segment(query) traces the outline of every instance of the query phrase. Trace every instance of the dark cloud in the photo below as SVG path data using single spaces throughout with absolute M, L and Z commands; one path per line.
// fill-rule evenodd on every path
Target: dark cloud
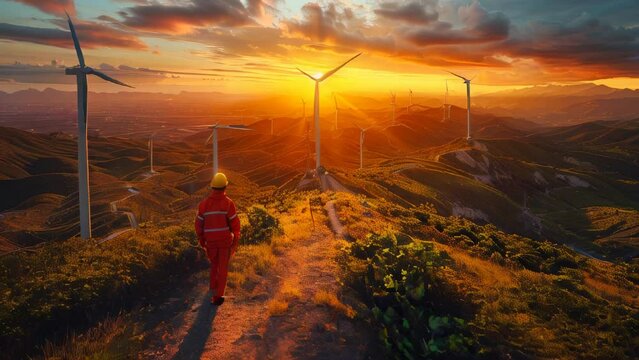
M 75 25 L 82 48 L 97 48 L 104 47 L 138 49 L 146 49 L 146 45 L 135 36 L 98 23 L 86 22 L 76 22 Z M 16 41 L 20 41 L 66 48 L 73 48 L 73 43 L 69 32 L 64 30 L 53 28 L 41 28 L 3 23 L 0 23 L 0 38 Z M 58 25 L 67 24 L 63 21 L 55 21 Z
M 436 8 L 437 4 L 437 0 L 418 0 L 420 1 L 402 2 L 385 2 L 380 4 L 380 8 L 373 10 L 380 17 L 392 20 L 396 20 L 414 24 L 428 24 L 437 20 L 439 15 Z
M 616 27 L 602 22 L 595 18 L 585 16 L 568 23 L 532 22 L 522 28 L 518 35 L 508 40 L 499 48 L 491 49 L 495 51 L 500 51 L 512 57 L 533 59 L 542 64 L 552 67 L 568 68 L 573 66 L 576 71 L 603 71 L 607 73 L 613 72 L 617 76 L 639 76 L 639 27 Z
M 510 21 L 502 12 L 489 12 L 480 6 L 479 2 L 474 2 L 467 6 L 461 6 L 458 10 L 458 15 L 459 19 L 463 25 L 461 28 L 455 28 L 452 23 L 444 22 L 437 22 L 425 27 L 407 29 L 404 34 L 404 38 L 417 45 L 422 46 L 448 44 L 471 44 L 491 42 L 508 39 L 510 28 Z
M 66 10 L 70 14 L 75 15 L 75 6 L 73 0 L 13 0 L 13 1 L 25 4 L 36 8 L 43 12 L 58 15 L 63 15 Z
M 295 35 L 300 35 L 305 38 L 328 45 L 336 45 L 339 47 L 344 47 L 368 49 L 391 53 L 395 52 L 395 42 L 393 37 L 387 34 L 382 36 L 373 34 L 374 30 L 363 18 L 357 17 L 351 8 L 339 8 L 334 4 L 330 4 L 324 9 L 319 5 L 315 3 L 308 3 L 302 8 L 303 18 L 301 21 L 291 20 L 284 22 L 290 34 Z
M 252 13 L 264 12 L 264 1 L 250 1 L 248 9 L 240 0 L 192 0 L 186 4 L 170 5 L 155 3 L 130 7 L 118 13 L 124 18 L 123 24 L 139 29 L 159 32 L 176 33 L 190 32 L 194 27 L 201 27 L 214 25 L 228 27 L 247 25 L 255 22 L 251 19 Z

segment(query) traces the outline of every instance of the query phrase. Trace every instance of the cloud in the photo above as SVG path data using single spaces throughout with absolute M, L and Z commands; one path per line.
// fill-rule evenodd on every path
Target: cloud
M 140 5 L 127 8 L 119 13 L 124 19 L 122 24 L 138 29 L 166 33 L 187 33 L 197 27 L 212 26 L 232 27 L 253 24 L 252 16 L 263 14 L 266 4 L 262 1 L 250 1 L 247 8 L 240 0 L 192 0 L 188 3 L 178 5 L 174 3 L 169 4 L 153 3 L 149 5 Z
M 437 4 L 437 0 L 421 0 L 419 1 L 403 2 L 399 3 L 393 2 L 385 2 L 380 4 L 380 8 L 374 10 L 374 13 L 380 17 L 392 20 L 397 20 L 412 24 L 428 24 L 438 19 L 439 15 L 436 9 Z
M 102 47 L 136 49 L 146 49 L 146 45 L 142 42 L 134 35 L 110 27 L 102 24 L 90 22 L 76 22 L 75 25 L 82 48 L 98 48 Z M 3 23 L 0 23 L 0 39 L 28 42 L 65 48 L 73 48 L 73 43 L 69 32 L 58 28 L 41 28 Z M 58 19 L 55 23 L 60 25 L 67 23 Z
M 75 83 L 74 77 L 66 75 L 64 71 L 65 66 L 57 61 L 53 60 L 48 64 L 25 64 L 17 62 L 13 64 L 0 65 L 0 77 L 10 82 L 23 83 L 69 84 Z M 97 67 L 102 71 L 115 78 L 124 82 L 137 85 L 142 84 L 157 83 L 166 79 L 184 75 L 189 76 L 222 76 L 212 72 L 187 72 L 167 70 L 143 68 L 138 68 L 123 64 L 116 66 L 106 63 L 102 63 Z
M 302 7 L 303 20 L 290 20 L 282 22 L 290 35 L 303 37 L 327 45 L 331 45 L 337 48 L 346 47 L 357 49 L 369 49 L 389 53 L 395 53 L 395 42 L 393 37 L 386 32 L 377 34 L 376 29 L 367 23 L 365 19 L 356 16 L 351 8 L 340 8 L 333 3 L 329 4 L 325 9 L 315 3 L 308 3 Z
M 533 22 L 524 27 L 518 36 L 512 38 L 505 42 L 501 51 L 512 57 L 525 58 L 531 58 L 549 68 L 575 68 L 571 71 L 582 72 L 602 71 L 615 76 L 639 76 L 639 27 L 615 27 L 592 17 L 585 16 L 568 23 Z
M 404 33 L 404 38 L 416 45 L 422 46 L 448 44 L 471 44 L 484 43 L 504 40 L 508 38 L 510 29 L 510 21 L 502 12 L 489 12 L 480 6 L 479 2 L 476 1 L 467 6 L 462 6 L 458 8 L 458 19 L 464 25 L 460 28 L 455 28 L 452 23 L 440 21 L 436 22 L 424 27 L 407 29 Z
M 64 15 L 65 10 L 70 14 L 74 15 L 76 11 L 75 10 L 74 0 L 13 0 L 13 1 L 25 4 L 36 8 L 43 12 L 58 15 Z

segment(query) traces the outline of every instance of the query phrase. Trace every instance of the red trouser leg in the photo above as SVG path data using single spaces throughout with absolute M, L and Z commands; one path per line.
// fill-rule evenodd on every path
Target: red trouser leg
M 229 248 L 209 248 L 208 251 L 211 268 L 210 271 L 210 288 L 214 296 L 220 297 L 224 295 L 227 279 L 229 262 L 231 249 Z
M 218 268 L 218 248 L 207 248 L 207 252 L 210 262 L 210 283 L 209 287 L 213 295 L 216 295 L 216 288 L 217 288 L 216 284 Z

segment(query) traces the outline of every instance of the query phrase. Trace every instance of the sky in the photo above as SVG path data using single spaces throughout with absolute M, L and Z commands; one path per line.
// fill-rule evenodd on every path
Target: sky
M 451 71 L 473 79 L 474 94 L 538 85 L 592 82 L 619 88 L 639 89 L 639 0 L 417 0 L 402 1 L 344 0 L 333 1 L 237 0 L 0 0 L 0 90 L 9 92 L 29 88 L 76 89 L 73 77 L 64 75 L 64 68 L 78 64 L 66 21 L 65 8 L 74 22 L 87 64 L 136 87 L 135 91 L 178 93 L 182 91 L 216 91 L 241 94 L 312 93 L 312 82 L 298 72 L 296 67 L 314 75 L 323 73 L 361 52 L 360 56 L 325 82 L 323 91 L 363 93 L 413 92 L 428 94 L 442 93 L 447 79 L 452 93 L 464 94 L 464 84 L 446 71 Z M 121 91 L 125 89 L 98 79 L 90 79 L 92 91 Z

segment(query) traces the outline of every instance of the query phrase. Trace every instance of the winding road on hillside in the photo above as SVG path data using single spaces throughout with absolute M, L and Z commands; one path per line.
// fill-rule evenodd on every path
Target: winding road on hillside
M 140 191 L 133 187 L 127 187 L 129 194 L 123 198 L 111 202 L 110 205 L 111 212 L 115 213 L 120 212 L 127 216 L 131 227 L 127 228 L 118 230 L 101 239 L 98 243 L 103 243 L 113 239 L 127 232 L 138 228 L 138 223 L 134 213 L 130 211 L 122 211 L 118 210 L 117 203 L 124 201 L 132 197 L 139 195 Z

